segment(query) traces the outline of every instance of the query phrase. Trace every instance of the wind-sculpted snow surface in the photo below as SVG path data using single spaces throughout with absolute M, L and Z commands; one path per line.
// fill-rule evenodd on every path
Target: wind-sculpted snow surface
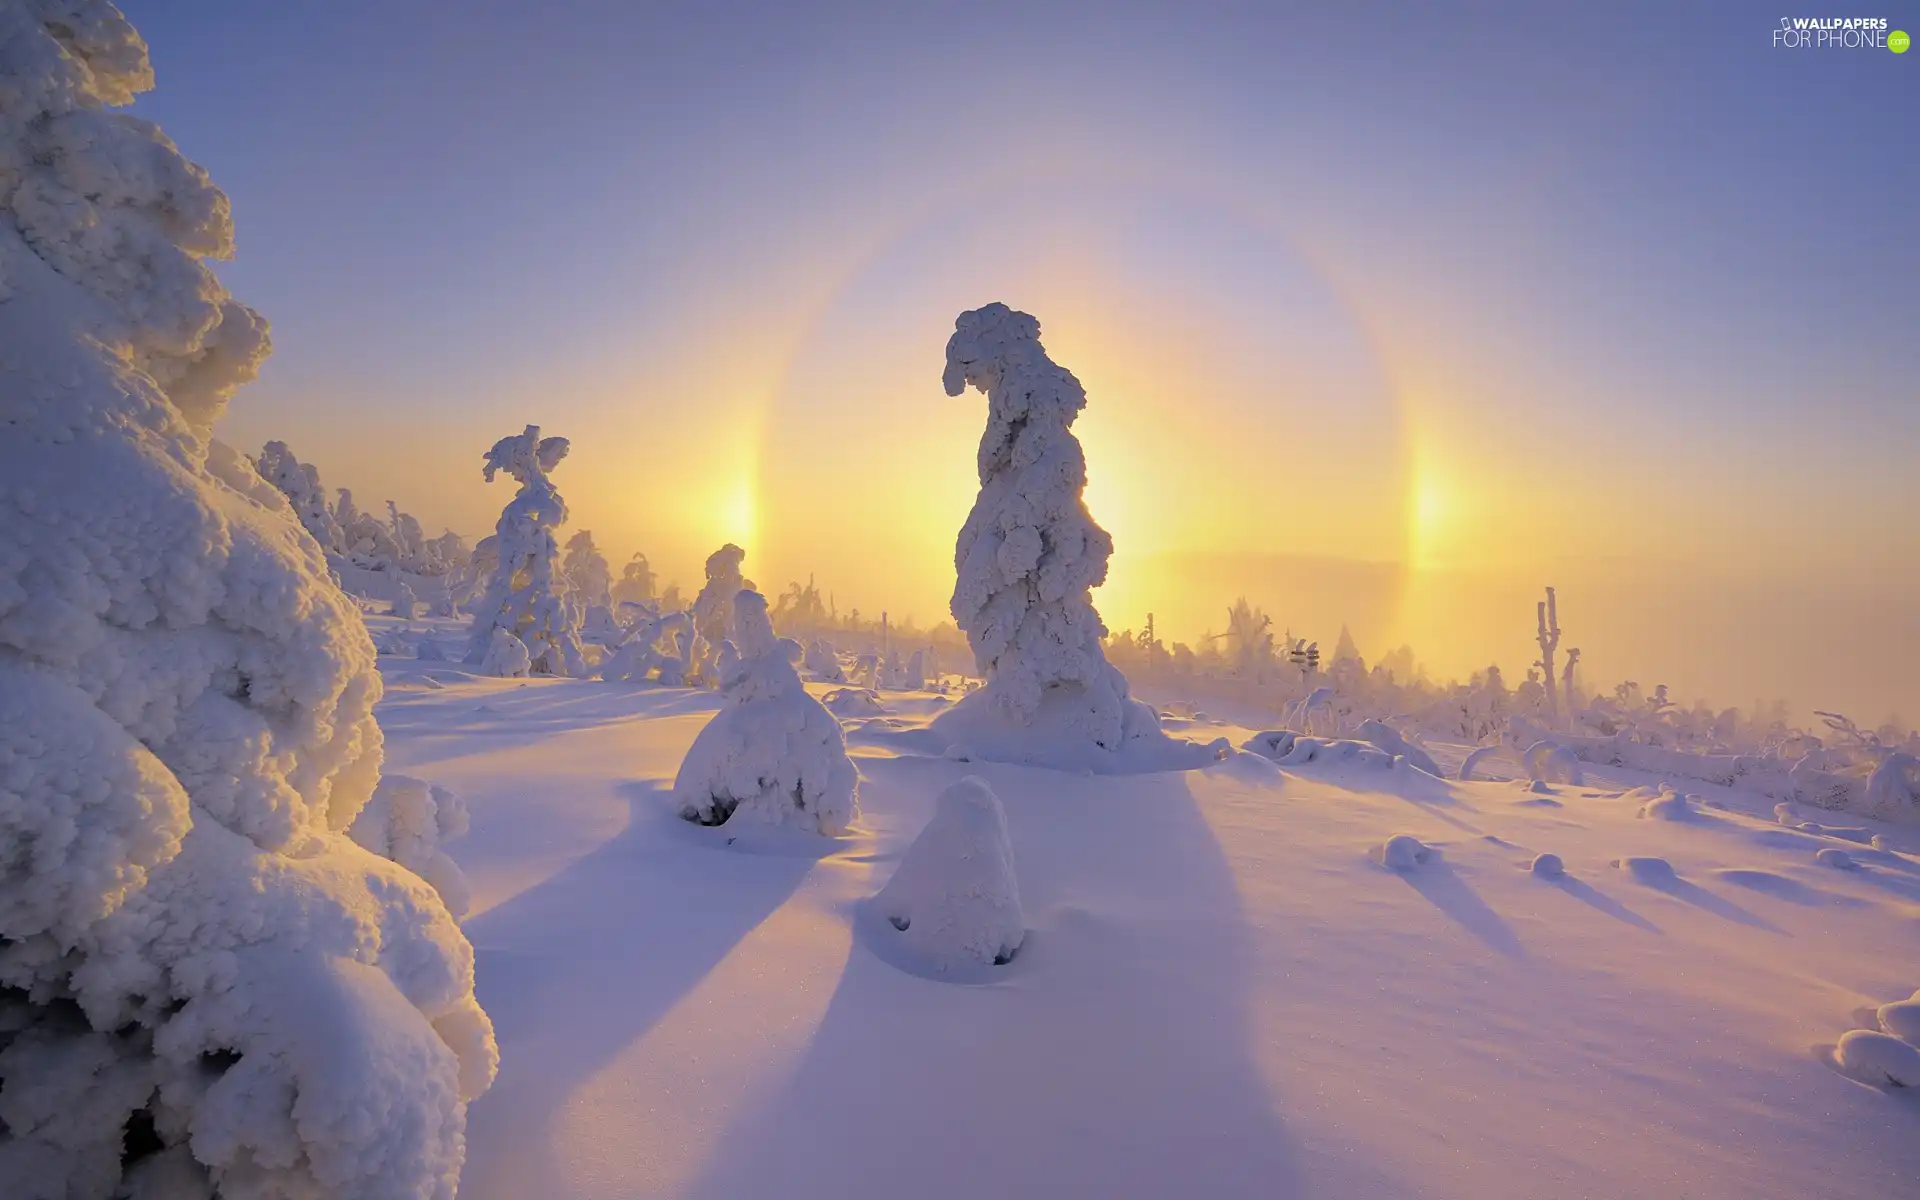
M 432 886 L 356 844 L 346 833 L 377 783 L 382 753 L 373 642 L 286 501 L 237 453 L 210 438 L 213 422 L 267 351 L 265 322 L 229 297 L 202 260 L 231 251 L 227 200 L 152 124 L 109 110 L 152 84 L 144 43 L 111 5 L 87 0 L 17 0 L 0 7 L 0 442 L 0 1038 L 0 1193 L 9 1197 L 208 1196 L 452 1196 L 462 1164 L 466 1102 L 489 1085 L 496 1057 L 490 1024 L 473 999 L 473 953 Z
M 528 425 L 523 433 L 500 439 L 485 456 L 484 478 L 489 482 L 502 470 L 522 485 L 504 510 L 496 525 L 496 565 L 482 597 L 475 605 L 468 661 L 484 666 L 493 660 L 496 629 L 512 634 L 527 648 L 533 673 L 580 678 L 586 670 L 579 639 L 576 614 L 563 595 L 564 583 L 556 578 L 557 545 L 553 531 L 566 522 L 567 506 L 547 476 L 568 453 L 569 442 L 560 436 L 541 439 L 538 426 Z
M 1127 680 L 1106 658 L 1100 642 L 1106 630 L 1091 602 L 1090 590 L 1104 581 L 1113 544 L 1084 505 L 1087 464 L 1070 427 L 1087 400 L 1078 379 L 1047 357 L 1035 318 L 996 303 L 961 314 L 947 348 L 943 385 L 955 397 L 971 386 L 987 394 L 989 410 L 976 461 L 981 490 L 958 537 L 952 615 L 966 634 L 987 687 L 954 707 L 950 730 L 998 756 L 986 708 L 1008 726 L 1010 757 L 1039 762 L 1022 730 L 1038 731 L 1038 744 L 1085 745 L 1116 752 L 1130 740 L 1171 747 L 1152 708 L 1130 698 Z
M 675 779 L 674 795 L 683 817 L 709 825 L 730 823 L 774 825 L 832 836 L 844 832 L 858 814 L 856 771 L 847 754 L 841 728 L 835 717 L 805 690 L 795 667 L 801 652 L 796 641 L 775 636 L 764 597 L 755 591 L 741 591 L 732 599 L 732 639 L 722 643 L 717 669 L 725 703 L 691 745 Z

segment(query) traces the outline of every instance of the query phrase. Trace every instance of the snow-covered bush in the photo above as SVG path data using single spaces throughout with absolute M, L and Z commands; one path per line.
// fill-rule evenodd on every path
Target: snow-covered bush
M 1380 721 L 1370 719 L 1360 723 L 1355 731 L 1358 736 L 1390 754 L 1403 756 L 1413 766 L 1431 775 L 1444 778 L 1444 773 L 1432 757 L 1425 750 L 1411 742 L 1397 730 Z
M 475 604 L 468 660 L 485 668 L 500 630 L 511 634 L 525 646 L 534 673 L 578 677 L 585 672 L 574 609 L 565 601 L 562 582 L 555 577 L 557 548 L 553 531 L 567 520 L 565 503 L 547 476 L 569 452 L 565 437 L 540 438 L 538 426 L 528 425 L 523 433 L 500 439 L 485 456 L 484 478 L 489 482 L 502 470 L 522 485 L 497 522 L 494 552 L 498 558 L 484 594 Z
M 1089 591 L 1104 581 L 1113 543 L 1085 506 L 1086 467 L 1082 449 L 1069 429 L 1087 400 L 1078 379 L 1047 357 L 1035 318 L 997 303 L 961 314 L 947 348 L 943 384 L 952 397 L 972 386 L 988 397 L 988 421 L 976 455 L 980 492 L 957 539 L 951 614 L 968 639 L 987 686 L 942 715 L 941 721 L 970 725 L 968 710 L 984 706 L 1014 726 L 1056 725 L 1058 736 L 1114 752 L 1130 739 L 1165 740 L 1153 709 L 1130 698 L 1126 678 L 1106 660 L 1100 641 L 1107 632 L 1092 604 Z M 980 730 L 969 730 L 976 744 L 988 748 Z
M 846 678 L 832 643 L 817 638 L 810 641 L 806 650 L 803 664 L 806 671 L 818 682 L 845 683 Z
M 464 917 L 471 903 L 471 891 L 463 872 L 442 848 L 443 844 L 468 832 L 468 815 L 464 800 L 450 790 L 410 776 L 387 773 L 347 831 L 363 847 L 408 868 L 432 885 L 454 918 Z
M 266 322 L 229 296 L 203 260 L 232 250 L 228 201 L 151 123 L 112 110 L 152 84 L 144 43 L 105 0 L 15 0 L 0 7 L 0 531 L 0 1037 L 0 1193 L 9 1197 L 210 1196 L 453 1196 L 463 1159 L 465 1104 L 489 1086 L 497 1058 L 490 1025 L 473 998 L 473 952 L 431 885 L 346 835 L 377 784 L 382 752 L 373 644 L 353 603 L 330 583 L 323 553 L 277 489 L 211 433 L 230 396 L 267 353 Z
M 689 669 L 692 646 L 691 619 L 688 613 L 681 611 L 643 620 L 632 629 L 600 668 L 601 679 L 619 682 L 645 682 L 650 674 L 657 674 L 657 681 L 670 687 L 684 684 Z
M 595 545 L 591 531 L 581 530 L 568 540 L 562 571 L 569 591 L 583 613 L 594 606 L 612 608 L 612 583 L 610 567 Z
M 655 597 L 656 577 L 645 554 L 636 552 L 624 566 L 620 580 L 613 584 L 611 591 L 612 599 L 615 605 L 630 603 L 645 605 L 651 603 Z
M 857 815 L 857 773 L 847 754 L 839 722 L 802 686 L 795 665 L 801 654 L 797 643 L 774 635 L 765 600 L 758 592 L 742 590 L 732 600 L 731 650 L 721 661 L 724 704 L 694 740 L 677 774 L 673 793 L 684 817 L 710 826 L 730 822 L 771 824 L 829 835 L 843 833 Z
M 505 678 L 522 678 L 531 674 L 532 660 L 528 647 L 504 628 L 495 628 L 492 632 L 487 649 L 477 665 L 482 674 Z
M 892 877 L 873 901 L 878 912 L 917 954 L 937 968 L 963 963 L 999 965 L 1009 962 L 1023 944 L 1026 929 L 1002 803 L 983 778 L 968 775 L 946 788 L 936 799 L 933 817 L 907 849 Z
M 412 620 L 417 618 L 421 607 L 418 598 L 407 581 L 403 580 L 398 584 L 397 594 L 392 606 L 392 615 L 403 620 Z

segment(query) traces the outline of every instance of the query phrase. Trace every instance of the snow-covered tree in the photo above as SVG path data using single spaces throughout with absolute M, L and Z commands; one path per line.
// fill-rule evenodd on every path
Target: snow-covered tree
M 392 605 L 392 615 L 403 620 L 411 621 L 419 616 L 420 602 L 408 583 L 403 579 L 398 586 L 395 599 Z
M 968 639 L 987 686 L 978 695 L 1016 725 L 1032 726 L 1048 704 L 1071 735 L 1112 751 L 1132 736 L 1158 736 L 1157 718 L 1150 708 L 1129 698 L 1127 680 L 1104 657 L 1101 640 L 1106 630 L 1092 604 L 1089 591 L 1104 581 L 1113 542 L 1088 513 L 1084 500 L 1087 464 L 1070 427 L 1087 400 L 1078 379 L 1047 357 L 1035 318 L 997 303 L 961 314 L 947 348 L 943 385 L 955 397 L 971 386 L 988 395 L 988 420 L 976 457 L 981 490 L 957 540 L 952 615 Z
M 230 396 L 268 352 L 265 321 L 228 295 L 204 261 L 232 250 L 228 200 L 153 124 L 113 110 L 152 84 L 145 43 L 106 0 L 13 0 L 0 6 L 0 531 L 0 1193 L 10 1197 L 452 1196 L 462 1169 L 466 1102 L 489 1086 L 497 1056 L 490 1025 L 473 998 L 473 952 L 430 884 L 347 836 L 378 782 L 383 742 L 372 712 L 381 690 L 368 631 L 281 493 L 211 433 Z
M 595 545 L 591 531 L 582 529 L 571 537 L 567 545 L 561 570 L 569 589 L 583 612 L 595 606 L 612 607 L 610 565 Z
M 752 581 L 744 579 L 741 569 L 746 551 L 728 542 L 708 557 L 705 566 L 706 582 L 691 607 L 694 628 L 699 640 L 696 644 L 696 669 L 704 686 L 714 686 L 718 679 L 717 656 L 720 643 L 725 640 L 731 624 L 733 599 L 742 591 L 753 589 Z
M 585 673 L 574 609 L 565 602 L 562 581 L 554 574 L 558 551 L 553 531 L 566 521 L 567 507 L 547 476 L 568 453 L 569 443 L 564 437 L 540 438 L 538 426 L 528 425 L 523 433 L 500 439 L 486 455 L 483 476 L 490 483 L 498 472 L 505 472 L 522 485 L 497 522 L 495 536 L 496 564 L 483 596 L 475 603 L 468 661 L 483 665 L 493 657 L 496 629 L 510 633 L 527 648 L 533 673 L 578 677 Z
M 685 818 L 704 824 L 768 824 L 828 835 L 843 833 L 858 814 L 857 773 L 846 752 L 842 730 L 836 718 L 805 690 L 795 666 L 801 654 L 798 643 L 775 635 L 764 597 L 755 591 L 742 590 L 733 598 L 731 636 L 716 659 L 724 705 L 695 738 L 675 778 L 674 795 Z
M 301 463 L 284 442 L 269 441 L 254 462 L 257 472 L 286 496 L 300 522 L 326 552 L 333 553 L 343 549 L 342 533 L 328 504 L 326 490 L 322 487 L 316 465 Z
M 611 591 L 614 604 L 632 604 L 648 605 L 655 600 L 656 573 L 652 570 L 645 554 L 637 552 L 624 566 L 620 580 L 613 584 Z

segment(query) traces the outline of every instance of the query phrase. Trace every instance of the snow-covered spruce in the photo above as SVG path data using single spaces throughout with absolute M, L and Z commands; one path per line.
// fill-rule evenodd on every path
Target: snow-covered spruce
M 844 832 L 858 814 L 856 771 L 847 754 L 839 721 L 805 690 L 795 667 L 801 652 L 796 641 L 775 636 L 763 595 L 743 589 L 732 600 L 730 651 L 718 659 L 719 685 L 725 696 L 722 707 L 696 737 L 676 777 L 673 794 L 684 818 L 711 826 L 729 822 L 782 826 L 830 836 Z
M 562 570 L 570 594 L 583 613 L 594 607 L 612 608 L 612 580 L 610 566 L 597 548 L 591 530 L 580 530 L 571 537 L 566 546 Z
M 931 965 L 942 968 L 963 963 L 1003 965 L 1012 959 L 1024 940 L 1026 930 L 1002 802 L 984 780 L 970 775 L 946 788 L 936 799 L 933 817 L 905 852 L 895 873 L 874 900 L 875 908 L 902 940 Z
M 431 885 L 346 835 L 377 783 L 383 743 L 372 712 L 381 690 L 368 631 L 283 495 L 211 432 L 229 397 L 267 353 L 266 322 L 229 297 L 204 262 L 232 249 L 228 201 L 152 124 L 112 110 L 152 84 L 144 42 L 105 0 L 15 0 L 0 9 L 0 400 L 0 861 L 0 1191 L 10 1196 L 453 1196 L 464 1155 L 465 1103 L 489 1086 L 497 1058 L 490 1024 L 473 999 L 473 952 Z
M 566 521 L 567 506 L 547 476 L 568 453 L 569 442 L 560 436 L 541 439 L 538 426 L 528 425 L 523 433 L 500 439 L 485 456 L 484 477 L 489 482 L 502 470 L 520 483 L 520 490 L 504 509 L 495 528 L 496 565 L 483 595 L 474 605 L 468 661 L 486 668 L 496 641 L 494 633 L 502 630 L 515 636 L 526 648 L 532 673 L 579 677 L 586 672 L 578 635 L 576 610 L 565 601 L 563 581 L 556 576 L 557 547 L 553 531 Z
M 1035 760 L 1037 751 L 1067 760 L 1079 747 L 1112 753 L 1135 741 L 1137 749 L 1182 749 L 1162 732 L 1154 709 L 1131 698 L 1125 676 L 1107 661 L 1100 641 L 1107 632 L 1091 602 L 1090 590 L 1104 581 L 1113 542 L 1085 508 L 1086 466 L 1083 451 L 1069 429 L 1087 400 L 1078 379 L 1047 357 L 1034 317 L 997 303 L 960 314 L 947 348 L 943 382 L 948 395 L 957 396 L 970 386 L 987 394 L 989 418 L 976 455 L 980 492 L 957 539 L 951 615 L 967 636 L 986 686 L 941 715 L 933 725 L 947 741 L 967 739 L 989 757 Z
M 717 658 L 720 643 L 727 638 L 732 621 L 734 599 L 741 591 L 752 589 L 753 585 L 742 576 L 745 550 L 729 542 L 710 555 L 705 564 L 706 581 L 690 608 L 695 633 L 699 639 L 695 644 L 695 667 L 705 686 L 715 686 L 718 681 Z
M 254 463 L 258 473 L 286 496 L 296 516 L 325 552 L 339 552 L 344 545 L 342 532 L 328 503 L 326 492 L 315 465 L 302 463 L 283 441 L 268 441 Z

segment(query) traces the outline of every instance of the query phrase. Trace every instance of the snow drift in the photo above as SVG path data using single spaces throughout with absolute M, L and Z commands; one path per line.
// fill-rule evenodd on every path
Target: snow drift
M 269 349 L 265 321 L 227 294 L 205 263 L 232 250 L 227 198 L 150 123 L 112 110 L 152 84 L 144 42 L 103 0 L 29 0 L 0 7 L 0 423 L 0 885 L 0 1178 L 8 1195 L 90 1197 L 164 1194 L 452 1196 L 463 1160 L 465 1105 L 492 1081 L 496 1057 L 491 1026 L 473 998 L 473 953 L 435 890 L 411 872 L 358 846 L 346 833 L 376 787 L 382 756 L 373 645 L 354 605 L 330 582 L 320 548 L 280 492 L 212 434 L 214 422 Z

